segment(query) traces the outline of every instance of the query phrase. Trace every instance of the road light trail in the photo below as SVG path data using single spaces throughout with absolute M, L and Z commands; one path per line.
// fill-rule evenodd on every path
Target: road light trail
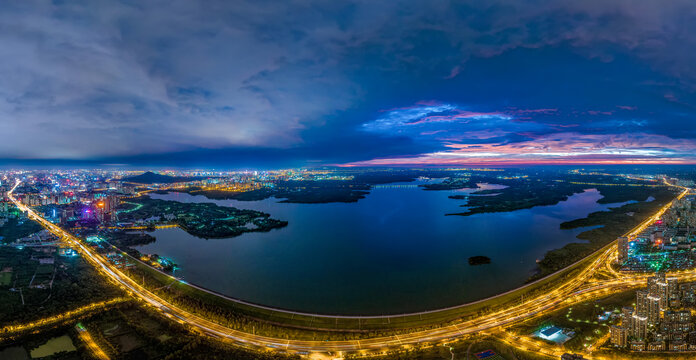
M 94 340 L 88 330 L 79 322 L 75 327 L 77 329 L 79 338 L 83 341 L 93 356 L 100 360 L 110 360 L 109 356 L 104 352 Z
M 40 216 L 28 207 L 23 205 L 14 197 L 13 192 L 19 184 L 19 180 L 8 194 L 11 201 L 21 210 L 27 212 L 29 218 L 38 222 L 47 229 L 76 248 L 88 262 L 95 266 L 104 276 L 125 289 L 134 297 L 157 309 L 170 319 L 189 326 L 199 332 L 244 346 L 276 349 L 293 352 L 351 353 L 366 350 L 384 351 L 427 342 L 434 342 L 456 338 L 483 331 L 508 326 L 520 321 L 536 317 L 553 310 L 600 296 L 605 297 L 613 292 L 629 290 L 644 284 L 645 276 L 619 274 L 620 278 L 604 281 L 589 281 L 595 274 L 614 258 L 616 251 L 616 244 L 611 244 L 596 254 L 596 258 L 579 273 L 554 289 L 546 293 L 507 308 L 472 319 L 455 322 L 440 327 L 393 336 L 374 337 L 357 340 L 311 341 L 276 338 L 251 334 L 227 327 L 193 314 L 170 303 L 137 283 L 114 266 L 106 259 L 84 244 L 81 240 Z M 659 211 L 626 234 L 628 236 L 635 236 L 657 220 L 674 202 L 687 194 L 690 189 L 681 187 L 685 190 L 674 200 L 663 207 Z M 674 276 L 683 279 L 696 279 L 696 271 L 675 273 Z
M 4 335 L 10 335 L 23 332 L 34 329 L 53 325 L 71 320 L 75 318 L 98 310 L 102 310 L 123 302 L 130 301 L 130 299 L 128 298 L 119 297 L 114 299 L 94 303 L 72 310 L 56 315 L 29 322 L 24 324 L 10 325 L 0 328 L 0 332 Z

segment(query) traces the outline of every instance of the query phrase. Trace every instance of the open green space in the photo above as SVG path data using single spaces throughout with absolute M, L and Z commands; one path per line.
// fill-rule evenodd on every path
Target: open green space
M 37 256 L 47 256 L 47 254 L 31 248 L 18 249 L 7 246 L 0 246 L 0 269 L 12 269 L 7 272 L 0 272 L 0 324 L 21 323 L 54 314 L 96 301 L 104 300 L 121 295 L 121 290 L 106 282 L 96 271 L 93 267 L 85 262 L 79 257 L 63 257 L 53 253 L 55 264 L 42 264 L 31 258 Z
M 582 303 L 550 313 L 541 318 L 536 319 L 514 326 L 511 331 L 523 335 L 530 335 L 535 331 L 550 326 L 556 326 L 575 331 L 575 336 L 563 344 L 564 348 L 570 351 L 578 352 L 582 351 L 588 346 L 604 336 L 608 333 L 610 325 L 620 322 L 618 317 L 622 307 L 632 305 L 635 300 L 635 290 L 630 290 L 617 293 L 601 299 Z M 605 314 L 606 311 L 616 315 L 605 320 L 600 320 L 599 316 Z M 550 346 L 556 344 L 552 342 L 548 342 Z
M 39 358 L 48 357 L 58 353 L 65 352 L 71 352 L 76 350 L 71 338 L 67 334 L 59 337 L 53 338 L 49 340 L 45 343 L 38 347 L 30 351 L 30 356 L 33 358 Z
M 108 231 L 103 231 L 98 234 L 99 237 L 116 246 L 120 248 L 124 248 L 152 243 L 157 239 L 153 236 L 144 232 L 131 232 L 119 230 L 110 230 Z
M 3 243 L 11 243 L 18 239 L 25 237 L 44 229 L 36 222 L 26 219 L 22 219 L 19 217 L 9 217 L 3 227 L 0 227 L 0 235 Z

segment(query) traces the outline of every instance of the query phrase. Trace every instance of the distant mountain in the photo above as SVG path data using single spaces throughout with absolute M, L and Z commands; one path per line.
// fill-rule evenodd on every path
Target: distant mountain
M 181 182 L 193 181 L 203 179 L 202 177 L 177 177 L 160 174 L 149 171 L 140 175 L 124 178 L 123 177 L 122 181 L 127 182 L 143 184 L 155 184 L 153 183 L 165 184 Z

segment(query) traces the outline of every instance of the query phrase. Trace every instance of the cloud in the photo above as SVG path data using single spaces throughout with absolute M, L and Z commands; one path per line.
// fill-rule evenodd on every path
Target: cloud
M 297 39 L 282 39 L 280 29 L 272 29 L 263 20 L 267 16 L 277 20 L 285 16 L 281 8 L 211 4 L 210 10 L 189 2 L 134 4 L 88 1 L 80 4 L 19 4 L 7 7 L 0 16 L 0 45 L 5 59 L 0 66 L 0 107 L 1 131 L 16 135 L 0 144 L 1 157 L 46 158 L 82 158 L 159 153 L 201 148 L 222 148 L 230 146 L 269 146 L 284 147 L 301 142 L 299 132 L 308 125 L 322 123 L 321 115 L 329 115 L 350 105 L 356 91 L 338 72 L 334 72 L 311 50 L 302 45 L 303 41 L 319 41 L 300 34 Z M 24 147 L 28 140 L 41 146 Z
M 696 163 L 696 139 L 677 139 L 662 135 L 640 132 L 648 123 L 642 120 L 604 119 L 614 113 L 588 110 L 586 114 L 603 117 L 601 121 L 584 123 L 572 127 L 549 124 L 532 120 L 519 121 L 516 116 L 525 117 L 529 114 L 558 114 L 557 109 L 514 109 L 493 113 L 483 113 L 462 110 L 460 106 L 449 104 L 437 104 L 430 102 L 404 108 L 390 110 L 376 120 L 365 123 L 362 127 L 368 131 L 405 134 L 417 141 L 438 143 L 443 147 L 439 150 L 412 156 L 385 157 L 364 161 L 350 162 L 345 166 L 424 165 L 513 164 L 567 163 Z M 415 126 L 419 131 L 406 131 Z
M 87 1 L 83 2 L 6 3 L 0 16 L 0 132 L 7 135 L 0 144 L 0 158 L 96 159 L 129 158 L 212 151 L 224 154 L 241 149 L 277 156 L 271 149 L 325 162 L 415 158 L 443 152 L 453 160 L 468 157 L 462 149 L 452 150 L 451 145 L 482 145 L 481 156 L 501 153 L 491 147 L 521 150 L 514 144 L 531 144 L 540 140 L 565 142 L 553 136 L 572 133 L 578 138 L 603 143 L 624 136 L 651 134 L 665 140 L 668 146 L 654 146 L 653 159 L 688 157 L 678 146 L 689 149 L 696 133 L 693 126 L 696 54 L 689 50 L 696 46 L 696 3 L 687 0 L 634 2 L 630 0 L 532 3 L 509 0 L 429 3 L 413 1 L 290 1 L 279 3 L 252 1 L 209 1 L 204 4 L 177 0 L 142 2 Z M 572 147 L 556 151 L 558 159 L 566 152 L 591 158 L 648 158 L 648 153 L 615 154 L 594 149 L 592 155 Z M 637 144 L 616 146 L 640 151 Z
M 407 165 L 412 166 L 445 165 L 497 164 L 501 165 L 558 163 L 559 164 L 586 164 L 590 163 L 613 164 L 651 164 L 660 163 L 671 164 L 696 163 L 693 154 L 696 149 L 696 142 L 687 140 L 677 140 L 650 134 L 635 134 L 631 135 L 621 134 L 587 135 L 575 133 L 559 133 L 551 135 L 546 135 L 530 140 L 505 144 L 485 144 L 481 145 L 453 144 L 448 145 L 446 150 L 407 157 L 381 158 L 350 163 L 345 166 L 364 166 Z
M 367 132 L 377 133 L 387 136 L 393 135 L 408 136 L 417 141 L 431 141 L 443 143 L 458 142 L 470 142 L 474 143 L 508 141 L 526 133 L 546 133 L 553 130 L 548 126 L 540 123 L 519 120 L 529 114 L 538 113 L 544 114 L 553 113 L 553 109 L 509 109 L 492 112 L 484 112 L 469 110 L 462 106 L 455 104 L 431 102 L 420 102 L 413 106 L 388 110 L 375 120 L 361 124 L 360 129 Z
M 460 70 L 460 66 L 458 65 L 452 68 L 449 74 L 449 75 L 446 76 L 445 79 L 450 79 L 454 78 L 459 74 Z

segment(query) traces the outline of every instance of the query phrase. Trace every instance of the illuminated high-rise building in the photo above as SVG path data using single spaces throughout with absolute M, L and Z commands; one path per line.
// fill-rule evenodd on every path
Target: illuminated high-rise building
M 666 284 L 666 278 L 664 273 L 658 273 L 654 275 L 656 276 L 649 277 L 647 280 L 647 288 L 651 295 L 659 296 L 662 290 L 661 289 L 659 284 L 664 283 Z
M 679 293 L 679 287 L 678 283 L 677 278 L 671 277 L 666 279 L 667 287 L 667 299 L 672 300 L 676 300 L 680 298 Z M 665 306 L 669 306 L 668 302 Z
M 642 290 L 636 291 L 636 309 L 635 314 L 642 316 L 647 316 L 649 309 L 649 302 L 648 298 L 650 295 L 648 291 Z
M 662 299 L 656 296 L 648 295 L 647 299 L 647 311 L 646 315 L 648 319 L 648 323 L 653 324 L 657 324 L 660 319 L 660 311 L 664 308 Z
M 626 328 L 622 326 L 612 325 L 610 329 L 610 338 L 613 345 L 621 347 L 626 347 L 627 343 L 628 332 Z
M 633 314 L 632 319 L 631 333 L 630 335 L 637 339 L 645 339 L 647 335 L 648 320 L 647 316 L 642 316 L 637 314 Z
M 647 279 L 648 291 L 651 296 L 659 297 L 661 301 L 661 310 L 668 308 L 671 300 L 679 300 L 679 286 L 676 278 L 666 278 L 665 273 L 659 273 L 654 276 Z

